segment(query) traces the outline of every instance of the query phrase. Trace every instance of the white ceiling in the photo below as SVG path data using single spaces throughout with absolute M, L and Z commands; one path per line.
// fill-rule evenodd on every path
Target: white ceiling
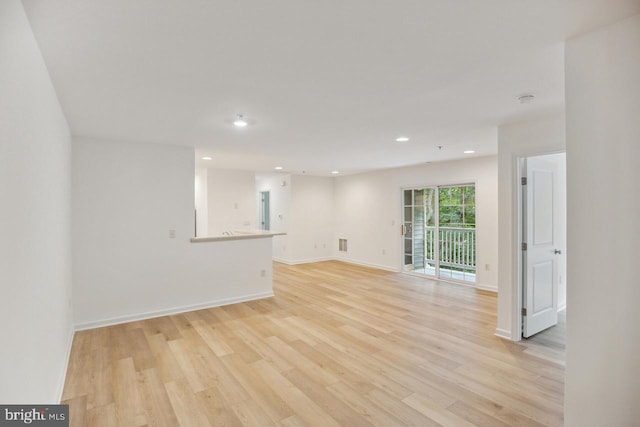
M 326 175 L 337 169 L 344 173 L 459 158 L 463 150 L 474 149 L 476 156 L 496 153 L 496 125 L 564 109 L 563 41 L 572 36 L 640 11 L 639 0 L 306 0 L 22 0 L 74 135 L 103 139 L 187 145 L 196 147 L 198 155 L 212 155 L 207 166 L 268 171 L 280 165 L 290 172 Z M 238 112 L 250 119 L 250 126 L 239 130 L 230 123 Z M 537 97 L 532 104 L 520 105 L 515 97 L 528 91 Z M 406 143 L 394 142 L 400 134 L 412 138 Z

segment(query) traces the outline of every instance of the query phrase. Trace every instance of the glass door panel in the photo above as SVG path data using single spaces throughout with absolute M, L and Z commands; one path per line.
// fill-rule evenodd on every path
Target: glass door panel
M 404 213 L 403 224 L 403 238 L 404 266 L 406 271 L 413 271 L 413 190 L 405 190 L 403 193 L 403 209 Z
M 446 279 L 475 282 L 476 263 L 475 218 L 475 185 L 459 185 L 455 186 L 429 187 L 403 191 L 404 235 L 404 270 Z

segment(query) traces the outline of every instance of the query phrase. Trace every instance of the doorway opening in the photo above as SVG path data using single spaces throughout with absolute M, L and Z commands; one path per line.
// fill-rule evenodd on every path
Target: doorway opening
M 472 284 L 476 282 L 476 243 L 475 184 L 461 184 L 457 185 L 439 186 L 403 189 L 403 271 L 411 273 Z
M 270 191 L 260 191 L 260 200 L 259 221 L 260 229 L 266 231 L 270 230 Z
M 531 338 L 543 331 L 536 339 L 547 342 L 543 335 L 553 336 L 554 345 L 564 353 L 564 333 L 566 321 L 566 153 L 555 153 L 519 158 L 518 163 L 520 186 L 518 201 L 518 266 L 520 282 L 518 300 L 518 328 L 521 338 Z

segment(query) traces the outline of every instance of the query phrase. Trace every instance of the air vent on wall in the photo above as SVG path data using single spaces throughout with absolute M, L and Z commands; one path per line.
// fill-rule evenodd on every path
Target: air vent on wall
M 342 252 L 347 252 L 347 239 L 339 239 L 339 251 Z

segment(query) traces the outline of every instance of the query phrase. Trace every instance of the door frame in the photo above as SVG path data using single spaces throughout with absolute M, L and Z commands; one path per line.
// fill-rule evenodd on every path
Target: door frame
M 522 335 L 523 321 L 521 313 L 523 308 L 524 284 L 524 273 L 525 275 L 521 245 L 524 239 L 523 226 L 523 195 L 522 186 L 520 181 L 523 176 L 523 160 L 530 157 L 535 157 L 555 154 L 566 153 L 566 150 L 553 150 L 550 151 L 531 153 L 519 155 L 515 157 L 515 169 L 516 197 L 514 198 L 516 218 L 514 222 L 516 230 L 513 234 L 514 238 L 512 242 L 512 246 L 515 250 L 516 270 L 516 281 L 515 292 L 513 292 L 512 310 L 512 341 L 522 341 Z
M 450 180 L 441 182 L 437 184 L 433 184 L 401 185 L 399 189 L 399 208 L 400 227 L 397 229 L 401 230 L 404 223 L 404 191 L 427 188 L 434 188 L 437 190 L 441 187 L 448 187 L 469 185 L 473 185 L 476 190 L 476 234 L 478 227 L 477 221 L 478 215 L 477 192 L 478 185 L 477 178 L 472 179 Z M 406 274 L 438 281 L 447 282 L 479 289 L 478 284 L 478 268 L 476 264 L 476 282 L 471 282 L 453 279 L 454 278 L 441 278 L 437 276 L 430 276 L 423 274 L 405 270 L 404 257 L 404 235 L 400 231 L 398 242 L 399 253 L 401 255 L 397 271 Z M 436 215 L 439 215 L 439 202 L 436 209 Z M 477 239 L 476 241 L 476 263 L 477 261 Z M 435 230 L 439 230 L 439 220 L 438 225 Z M 440 269 L 438 265 L 436 270 Z
M 259 214 L 258 215 L 258 224 L 261 230 L 271 230 L 271 212 L 270 190 L 265 190 L 263 191 L 258 191 Z M 267 228 L 265 229 L 265 224 L 263 224 L 263 218 L 267 223 Z

